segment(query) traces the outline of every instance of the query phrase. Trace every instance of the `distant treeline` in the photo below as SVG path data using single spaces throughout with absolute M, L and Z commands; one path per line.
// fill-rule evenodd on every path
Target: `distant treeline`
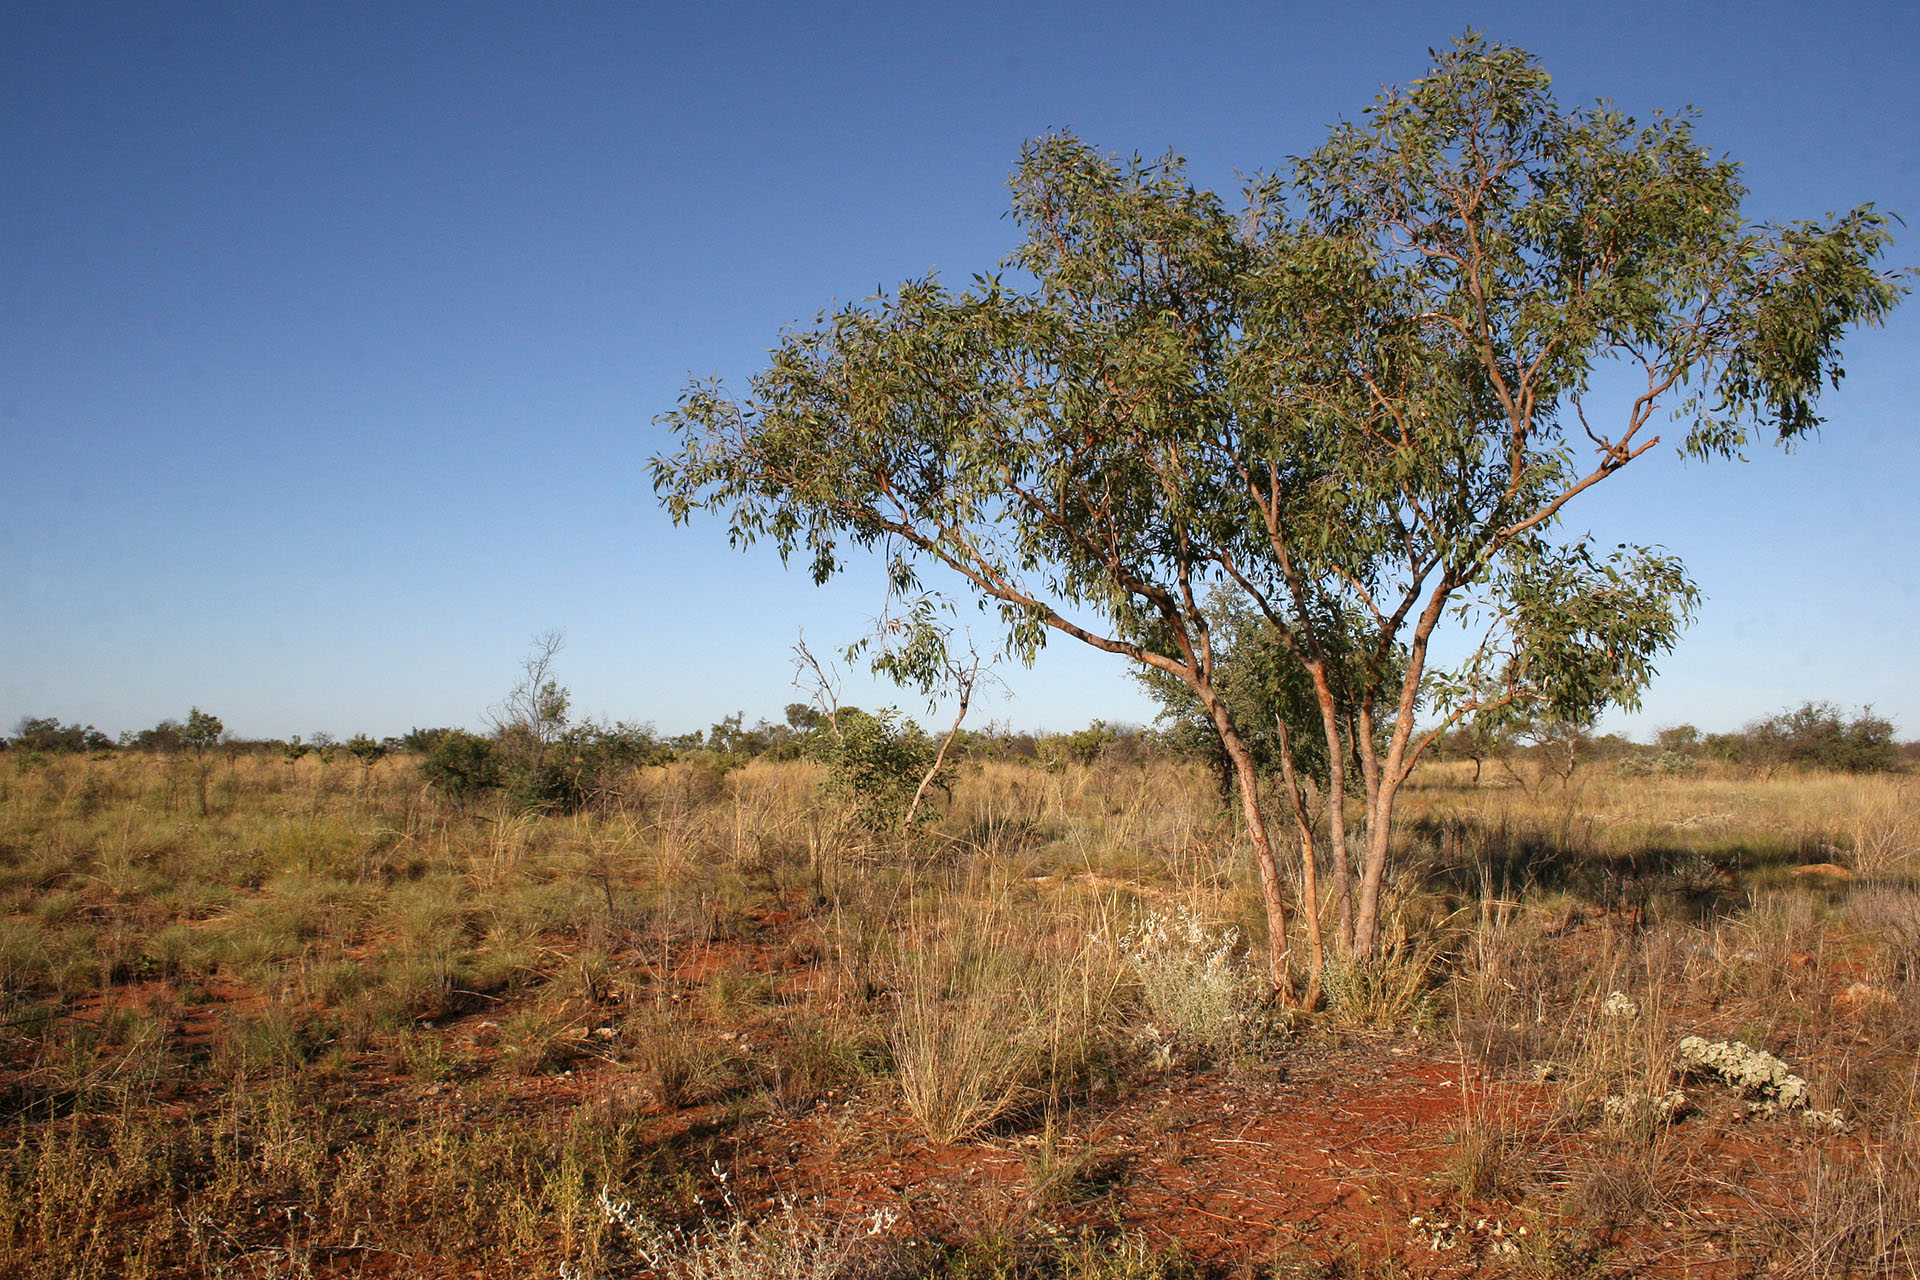
M 21 759 L 76 753 L 277 754 L 292 762 L 311 754 L 326 762 L 340 755 L 370 767 L 389 754 L 412 754 L 426 781 L 458 796 L 503 788 L 529 803 L 579 805 L 619 770 L 692 758 L 725 769 L 755 758 L 794 759 L 816 754 L 830 731 L 826 716 L 811 705 L 794 703 L 779 723 L 763 719 L 749 726 L 738 713 L 701 730 L 669 736 L 644 723 L 504 723 L 483 734 L 459 727 L 414 728 L 406 734 L 377 739 L 361 733 L 343 741 L 323 732 L 306 739 L 247 739 L 224 733 L 218 720 L 195 708 L 186 721 L 166 719 L 151 728 L 111 737 L 91 725 L 63 724 L 55 717 L 23 717 L 0 746 Z M 1769 775 L 1782 769 L 1816 769 L 1858 773 L 1900 770 L 1920 761 L 1920 743 L 1899 743 L 1893 723 L 1865 708 L 1848 714 L 1830 702 L 1808 702 L 1729 732 L 1707 733 L 1690 724 L 1661 729 L 1648 744 L 1549 723 L 1485 736 L 1458 729 L 1437 743 L 1437 759 L 1540 763 L 1569 770 L 1582 762 L 1609 763 L 1628 775 L 1684 774 L 1712 761 Z M 1095 719 L 1086 728 L 1060 733 L 1031 733 L 996 725 L 959 731 L 949 756 L 955 760 L 1029 760 L 1045 767 L 1172 758 L 1216 763 L 1217 745 L 1179 725 L 1157 729 Z M 880 714 L 889 735 L 912 747 L 931 740 L 917 723 L 890 711 Z M 844 719 L 869 715 L 856 707 L 838 709 Z
M 151 728 L 112 738 L 91 725 L 63 724 L 56 718 L 23 718 L 0 744 L 25 766 L 37 759 L 63 754 L 278 755 L 292 763 L 310 755 L 324 762 L 345 758 L 370 767 L 389 755 L 411 755 L 427 782 L 458 798 L 499 791 L 523 806 L 577 808 L 614 786 L 618 776 L 631 767 L 694 759 L 723 772 L 755 758 L 786 760 L 832 753 L 845 738 L 832 732 L 827 715 L 810 705 L 797 703 L 787 706 L 784 721 L 746 724 L 742 713 L 729 716 L 704 730 L 669 736 L 644 723 L 543 720 L 538 716 L 509 719 L 484 733 L 458 727 L 414 728 L 405 734 L 377 739 L 363 733 L 344 740 L 327 733 L 287 739 L 249 739 L 225 733 L 217 719 L 195 708 L 186 722 L 168 719 Z M 1085 728 L 1063 733 L 1028 733 L 997 726 L 958 732 L 948 760 L 1027 759 L 1049 767 L 1176 757 L 1184 754 L 1168 736 L 1142 727 L 1096 720 Z M 888 748 L 914 759 L 932 753 L 933 738 L 914 721 L 889 710 L 873 714 L 849 705 L 835 710 L 840 725 L 876 725 Z
M 781 724 L 762 719 L 749 727 L 737 713 L 703 730 L 663 736 L 651 724 L 585 722 L 557 733 L 553 742 L 619 754 L 628 763 L 662 763 L 688 755 L 718 755 L 738 758 L 796 759 L 806 755 L 809 742 L 825 728 L 826 716 L 806 704 L 791 704 Z M 1148 754 L 1166 754 L 1163 735 L 1145 727 L 1095 720 L 1086 728 L 1060 733 L 1016 731 L 999 725 L 959 732 L 955 754 L 986 759 L 1029 759 L 1051 764 L 1090 763 L 1106 755 L 1129 759 Z M 152 728 L 110 736 L 91 725 L 63 724 L 56 718 L 23 717 L 9 737 L 0 737 L 0 750 L 61 754 L 130 751 L 172 754 L 191 748 L 184 722 L 167 718 Z M 525 727 L 509 725 L 482 733 L 456 727 L 414 728 L 404 734 L 377 739 L 361 734 L 345 740 L 324 732 L 287 739 L 252 739 L 222 732 L 217 743 L 224 752 L 333 757 L 356 743 L 375 743 L 385 753 L 431 754 L 451 740 L 512 741 Z M 903 732 L 925 734 L 913 721 L 894 718 Z M 858 717 L 864 712 L 849 705 L 838 714 Z
M 1596 736 L 1578 728 L 1548 721 L 1489 736 L 1461 729 L 1445 736 L 1438 745 L 1443 758 L 1486 760 L 1536 759 L 1556 764 L 1568 771 L 1581 761 L 1610 762 L 1627 776 L 1682 775 L 1710 762 L 1734 766 L 1767 776 L 1784 769 L 1863 773 L 1897 771 L 1920 762 L 1920 742 L 1899 743 L 1894 724 L 1866 707 L 1850 714 L 1829 702 L 1811 702 L 1753 721 L 1736 732 L 1707 733 L 1688 723 L 1658 730 L 1650 743 L 1640 744 L 1615 734 Z

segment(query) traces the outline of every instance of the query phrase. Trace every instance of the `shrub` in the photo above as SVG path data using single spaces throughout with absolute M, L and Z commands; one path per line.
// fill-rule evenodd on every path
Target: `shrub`
M 637 766 L 665 763 L 673 758 L 673 751 L 660 742 L 651 726 L 622 723 L 601 726 L 588 722 L 568 730 L 542 752 L 535 775 L 524 788 L 525 798 L 532 802 L 528 807 L 548 807 L 571 813 L 616 792 L 622 774 Z
M 936 747 L 912 720 L 903 718 L 891 707 L 874 714 L 857 708 L 839 709 L 829 731 L 815 735 L 810 753 L 825 769 L 827 790 L 848 804 L 859 824 L 874 832 L 888 831 L 900 822 L 934 759 Z M 915 817 L 924 822 L 932 813 L 923 807 Z
M 1626 778 L 1667 777 L 1689 776 L 1698 770 L 1698 762 L 1694 756 L 1686 752 L 1675 750 L 1663 750 L 1651 755 L 1630 755 L 1620 761 L 1618 768 L 1619 775 Z
M 1258 1037 L 1265 1000 L 1264 988 L 1250 967 L 1237 928 L 1212 929 L 1188 907 L 1169 914 L 1146 912 L 1116 942 L 1133 973 L 1152 1024 L 1147 1031 L 1161 1065 L 1171 1065 L 1177 1052 L 1212 1057 L 1228 1056 L 1249 1047 Z
M 346 749 L 365 767 L 370 769 L 388 754 L 388 747 L 382 742 L 363 734 L 357 734 L 346 743 Z
M 1060 769 L 1070 764 L 1091 765 L 1122 740 L 1122 729 L 1096 718 L 1086 728 L 1068 733 L 1049 735 L 1038 742 L 1038 754 L 1049 769 Z
M 224 731 L 224 726 L 221 720 L 195 706 L 191 710 L 187 721 L 180 734 L 181 743 L 195 752 L 196 757 L 204 758 L 206 752 L 219 743 Z
M 129 746 L 142 751 L 169 754 L 177 753 L 184 745 L 184 728 L 179 721 L 167 717 L 151 728 L 142 730 L 134 734 L 123 733 L 120 742 L 121 746 Z
M 419 767 L 422 779 L 457 800 L 467 799 L 501 785 L 501 773 L 493 741 L 464 730 L 451 729 L 438 732 Z
M 1832 702 L 1809 702 L 1748 726 L 1726 749 L 1740 762 L 1772 770 L 1779 767 L 1814 768 L 1854 773 L 1883 772 L 1898 768 L 1900 757 L 1892 723 L 1864 707 L 1849 720 Z
M 16 725 L 13 736 L 8 744 L 13 749 L 44 754 L 73 754 L 85 751 L 110 750 L 114 742 L 92 725 L 71 724 L 63 727 L 56 717 L 23 717 Z

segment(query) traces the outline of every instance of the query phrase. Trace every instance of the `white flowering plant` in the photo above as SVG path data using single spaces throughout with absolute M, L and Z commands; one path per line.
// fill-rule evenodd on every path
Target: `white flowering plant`
M 613 1239 L 615 1252 L 664 1280 L 835 1280 L 844 1273 L 850 1261 L 872 1249 L 885 1249 L 899 1213 L 886 1208 L 862 1217 L 825 1223 L 804 1217 L 793 1203 L 782 1202 L 779 1212 L 759 1223 L 737 1216 L 695 1229 L 665 1224 L 603 1187 L 596 1204 Z M 601 1280 L 606 1273 L 598 1268 L 568 1264 L 561 1267 L 560 1280 Z M 732 1209 L 731 1194 L 722 1194 L 725 1207 Z
M 1137 984 L 1150 1023 L 1143 1029 L 1156 1067 L 1169 1068 L 1180 1055 L 1226 1056 L 1249 1049 L 1265 1031 L 1266 990 L 1252 970 L 1238 928 L 1211 925 L 1184 905 L 1170 912 L 1143 911 L 1117 939 L 1117 947 Z

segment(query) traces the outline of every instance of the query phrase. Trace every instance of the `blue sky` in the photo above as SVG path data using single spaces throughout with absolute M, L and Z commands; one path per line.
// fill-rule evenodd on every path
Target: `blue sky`
M 201 705 L 249 737 L 479 723 L 538 631 L 566 630 L 559 672 L 581 713 L 691 730 L 737 710 L 774 717 L 795 697 L 788 650 L 801 631 L 822 652 L 856 638 L 881 601 L 871 572 L 819 589 L 768 551 L 732 552 L 717 521 L 673 529 L 653 499 L 645 463 L 673 443 L 652 423 L 692 375 L 746 381 L 784 326 L 929 270 L 962 281 L 1011 247 L 1004 182 L 1024 139 L 1064 126 L 1110 151 L 1183 152 L 1197 181 L 1221 190 L 1306 150 L 1471 24 L 1540 56 L 1564 104 L 1608 97 L 1631 113 L 1695 105 L 1704 143 L 1744 162 L 1754 218 L 1805 218 L 1870 200 L 1920 221 L 1920 12 L 1908 4 L 1157 4 L 519 5 L 8 3 L 0 13 L 0 730 L 29 714 L 135 729 Z M 1810 697 L 1874 706 L 1920 737 L 1915 402 L 1920 310 L 1910 303 L 1886 330 L 1855 336 L 1824 433 L 1790 456 L 1757 449 L 1748 464 L 1687 464 L 1662 448 L 1590 495 L 1571 520 L 1601 537 L 1660 542 L 1686 559 L 1708 600 L 1627 730 L 1685 721 L 1726 728 Z M 1119 661 L 1061 643 L 975 714 L 1033 728 L 1151 717 Z M 908 696 L 849 679 L 847 698 L 923 711 Z M 1909 232 L 1892 261 L 1920 262 Z

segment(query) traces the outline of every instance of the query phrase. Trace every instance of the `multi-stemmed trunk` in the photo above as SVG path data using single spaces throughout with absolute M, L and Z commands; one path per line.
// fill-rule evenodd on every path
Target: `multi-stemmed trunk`
M 1261 897 L 1269 934 L 1269 978 L 1274 990 L 1283 1002 L 1293 1004 L 1295 994 L 1291 973 L 1285 904 L 1278 866 L 1259 799 L 1259 776 L 1250 750 L 1222 703 L 1211 689 L 1198 690 L 1234 769 L 1249 837 L 1254 850 Z M 1310 986 L 1317 986 L 1317 972 L 1310 981 Z

